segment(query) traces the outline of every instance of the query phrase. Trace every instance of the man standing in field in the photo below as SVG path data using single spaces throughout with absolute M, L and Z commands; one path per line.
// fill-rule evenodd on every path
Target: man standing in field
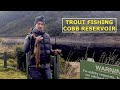
M 37 18 L 36 16 L 34 23 L 34 27 L 30 34 L 26 36 L 24 43 L 24 52 L 27 53 L 30 51 L 31 51 L 31 57 L 29 63 L 29 73 L 32 79 L 52 79 L 52 76 L 50 66 L 50 55 L 57 55 L 58 53 L 58 51 L 56 50 L 52 50 L 51 44 L 50 42 L 50 38 L 49 34 L 46 33 L 44 29 L 45 25 L 45 21 L 44 16 L 38 16 Z M 31 66 L 36 66 L 34 67 Z

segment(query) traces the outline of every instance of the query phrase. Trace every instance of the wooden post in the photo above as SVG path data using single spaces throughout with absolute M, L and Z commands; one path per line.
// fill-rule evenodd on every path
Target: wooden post
M 7 68 L 7 52 L 4 52 L 4 68 Z
M 29 52 L 27 53 L 26 54 L 26 69 L 27 75 L 27 79 L 31 79 L 30 78 L 29 72 L 28 63 L 30 56 Z
M 54 56 L 50 56 L 50 63 L 51 69 L 52 77 L 54 80 Z
M 59 79 L 59 55 L 55 55 L 57 56 L 54 56 L 54 79 Z

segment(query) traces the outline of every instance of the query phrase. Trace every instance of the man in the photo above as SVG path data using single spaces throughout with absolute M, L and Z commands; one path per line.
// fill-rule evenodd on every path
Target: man
M 31 50 L 33 55 L 32 55 L 30 60 L 29 63 L 29 72 L 32 79 L 51 79 L 52 77 L 50 67 L 50 57 L 51 53 L 53 55 L 57 55 L 58 53 L 58 51 L 56 50 L 52 50 L 52 47 L 51 47 L 49 34 L 46 33 L 44 29 L 45 25 L 45 21 L 44 16 L 39 16 L 35 18 L 34 25 L 35 26 L 31 32 L 31 34 L 26 36 L 24 43 L 24 52 L 26 53 L 30 51 Z M 33 53 L 34 49 L 36 49 L 35 51 L 36 53 L 36 55 L 35 58 Z M 34 65 L 37 67 L 32 67 Z

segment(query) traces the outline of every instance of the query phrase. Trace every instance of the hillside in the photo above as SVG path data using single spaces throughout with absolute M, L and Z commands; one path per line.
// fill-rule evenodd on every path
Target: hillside
M 52 36 L 58 35 L 63 36 L 70 35 L 72 34 L 63 34 L 61 31 L 61 24 L 62 18 L 68 17 L 69 18 L 98 18 L 96 17 L 101 18 L 117 18 L 118 30 L 120 27 L 120 12 L 116 11 L 0 11 L 0 36 L 26 36 L 26 35 L 29 31 L 30 28 L 33 27 L 34 20 L 36 16 L 40 15 L 44 15 L 46 19 L 46 31 Z

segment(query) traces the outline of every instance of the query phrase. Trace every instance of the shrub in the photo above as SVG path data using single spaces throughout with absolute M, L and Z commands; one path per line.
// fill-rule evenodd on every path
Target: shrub
M 15 54 L 17 62 L 17 69 L 21 70 L 22 71 L 26 71 L 26 55 L 23 51 L 21 46 L 17 46 L 15 50 Z

